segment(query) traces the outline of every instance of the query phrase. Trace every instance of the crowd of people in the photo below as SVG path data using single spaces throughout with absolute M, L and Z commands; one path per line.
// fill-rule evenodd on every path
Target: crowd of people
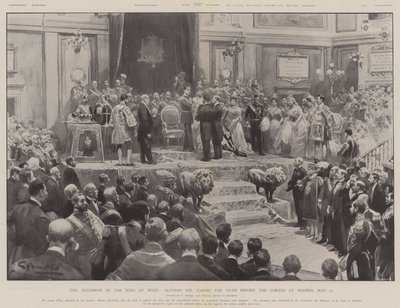
M 181 195 L 177 188 L 175 175 L 167 171 L 160 173 L 164 183 L 154 189 L 147 178 L 134 172 L 129 183 L 120 175 L 113 186 L 107 173 L 99 175 L 97 187 L 93 182 L 82 186 L 75 170 L 76 162 L 70 156 L 66 161 L 67 168 L 61 172 L 51 159 L 45 159 L 45 167 L 33 170 L 26 165 L 22 168 L 15 166 L 10 169 L 10 176 L 7 182 L 7 230 L 9 279 L 90 279 L 145 280 L 149 279 L 170 280 L 286 280 L 299 280 L 300 260 L 295 256 L 288 256 L 282 264 L 287 276 L 275 277 L 271 271 L 270 255 L 264 244 L 258 238 L 250 238 L 247 244 L 248 261 L 242 264 L 243 242 L 230 238 L 232 230 L 230 224 L 224 223 L 212 227 L 193 208 L 192 200 Z M 358 280 L 394 280 L 394 231 L 393 186 L 389 184 L 387 173 L 379 169 L 368 171 L 364 162 L 357 160 L 354 167 L 339 166 L 320 161 L 309 165 L 307 171 L 302 165 L 303 159 L 297 157 L 292 178 L 288 181 L 288 191 L 292 191 L 298 219 L 298 227 L 306 232 L 318 244 L 325 245 L 331 251 L 336 251 L 341 259 L 339 263 L 333 260 L 323 260 L 322 274 L 329 279 Z
M 202 134 L 198 116 L 199 107 L 207 103 L 218 104 L 222 110 L 218 120 L 221 124 L 222 134 L 222 147 L 240 156 L 257 153 L 261 155 L 268 153 L 294 157 L 303 157 L 327 160 L 335 159 L 342 146 L 346 142 L 345 129 L 351 129 L 354 133 L 352 137 L 359 146 L 358 150 L 363 153 L 374 147 L 392 129 L 392 119 L 391 110 L 392 94 L 391 87 L 381 87 L 355 90 L 351 87 L 349 91 L 342 88 L 339 94 L 334 94 L 328 103 L 322 95 L 303 94 L 302 98 L 290 91 L 284 96 L 279 96 L 275 93 L 267 95 L 257 80 L 237 81 L 224 80 L 222 84 L 217 79 L 211 84 L 204 78 L 198 81 L 195 87 L 186 82 L 184 74 L 178 75 L 170 91 L 148 94 L 140 94 L 127 84 L 127 76 L 122 73 L 112 89 L 106 80 L 103 90 L 99 89 L 96 80 L 86 87 L 81 84 L 71 90 L 69 120 L 89 120 L 96 121 L 100 124 L 113 125 L 115 133 L 112 141 L 117 147 L 119 152 L 118 161 L 122 164 L 121 149 L 124 144 L 131 151 L 139 141 L 140 148 L 146 148 L 143 154 L 147 154 L 152 145 L 163 145 L 163 125 L 160 112 L 167 106 L 175 106 L 180 118 L 180 127 L 184 132 L 183 151 L 193 151 L 202 149 Z M 131 164 L 129 153 L 126 162 Z M 147 159 L 152 162 L 152 158 Z
M 292 191 L 298 222 L 298 227 L 306 231 L 306 235 L 318 244 L 326 246 L 329 251 L 336 251 L 342 259 L 341 270 L 349 280 L 357 279 L 364 280 L 394 280 L 394 187 L 389 181 L 388 173 L 379 168 L 372 170 L 367 169 L 365 162 L 357 159 L 353 168 L 345 165 L 336 165 L 320 161 L 309 164 L 307 170 L 303 167 L 303 159 L 299 157 L 295 161 L 293 174 L 288 184 L 288 191 Z

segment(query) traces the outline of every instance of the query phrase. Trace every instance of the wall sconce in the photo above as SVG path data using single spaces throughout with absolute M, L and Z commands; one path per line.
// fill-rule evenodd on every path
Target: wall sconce
M 81 29 L 79 29 L 75 31 L 74 37 L 67 40 L 67 44 L 72 46 L 74 48 L 74 52 L 77 53 L 79 53 L 82 47 L 83 47 L 88 44 L 88 38 L 83 37 Z
M 237 41 L 237 38 L 235 38 L 232 42 L 232 46 L 229 47 L 224 51 L 223 52 L 224 61 L 227 56 L 232 57 L 234 56 L 242 51 L 244 47 L 244 43 L 242 42 Z

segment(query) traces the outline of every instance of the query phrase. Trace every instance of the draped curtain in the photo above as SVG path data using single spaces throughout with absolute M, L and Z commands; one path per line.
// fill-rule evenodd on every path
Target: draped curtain
M 195 14 L 160 13 L 156 14 L 144 13 L 125 13 L 127 14 L 117 16 L 113 14 L 110 18 L 110 65 L 111 79 L 114 81 L 117 75 L 124 72 L 128 77 L 128 82 L 138 93 L 150 93 L 156 91 L 163 91 L 170 90 L 174 82 L 174 77 L 181 71 L 186 72 L 186 80 L 191 83 L 193 82 L 194 53 L 195 31 Z M 152 35 L 163 40 L 163 62 L 154 65 L 146 62 L 139 62 L 141 47 L 141 41 Z M 123 23 L 123 27 L 119 26 Z
M 113 86 L 117 78 L 117 75 L 120 62 L 122 47 L 124 27 L 124 13 L 120 13 L 116 14 L 108 14 L 109 20 L 109 44 L 110 66 L 110 82 Z

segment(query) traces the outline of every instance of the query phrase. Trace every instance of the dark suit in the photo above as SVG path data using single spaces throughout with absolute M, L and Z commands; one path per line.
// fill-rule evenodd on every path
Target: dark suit
M 254 259 L 251 259 L 246 262 L 240 265 L 249 275 L 250 277 L 254 277 L 257 272 L 257 268 L 255 264 Z
M 264 115 L 263 109 L 260 105 L 256 106 L 252 105 L 249 105 L 245 113 L 245 117 L 246 121 L 249 121 L 250 125 L 251 140 L 253 151 L 258 151 L 259 154 L 263 154 L 261 133 L 260 124 Z
M 333 244 L 338 250 L 340 254 L 345 254 L 346 250 L 347 235 L 348 231 L 346 228 L 345 222 L 347 219 L 346 217 L 349 212 L 349 192 L 344 180 L 342 183 L 336 183 L 332 196 L 333 217 L 332 230 Z
M 172 280 L 199 281 L 220 280 L 216 275 L 212 273 L 201 265 L 198 261 L 196 257 L 192 256 L 184 256 L 175 262 L 162 268 L 157 275 L 156 280 Z
M 63 255 L 57 251 L 47 250 L 44 254 L 19 261 L 13 264 L 10 270 L 9 279 L 12 280 L 83 280 L 82 274 L 68 263 Z
M 167 215 L 162 213 L 161 213 L 156 216 L 160 218 L 166 223 L 172 219 Z
M 263 270 L 258 271 L 254 277 L 254 280 L 259 281 L 276 281 L 281 280 L 278 277 L 271 275 L 268 271 L 263 269 Z
M 79 190 L 81 190 L 81 185 L 78 177 L 74 169 L 74 168 L 68 166 L 64 172 L 63 178 L 64 186 L 64 187 L 70 184 L 74 184 L 78 189 Z
M 100 184 L 98 188 L 97 187 L 98 191 L 97 199 L 99 203 L 100 204 L 104 204 L 106 201 L 104 197 L 104 192 L 105 188 L 106 188 L 104 184 Z
M 217 254 L 215 258 L 215 261 L 220 264 L 222 260 L 226 259 L 229 255 L 229 253 L 227 249 L 222 241 L 219 241 L 218 246 L 218 250 Z
M 199 263 L 222 280 L 233 280 L 233 277 L 229 274 L 219 265 L 211 258 L 207 256 L 203 255 L 199 255 L 198 258 Z
M 147 199 L 149 195 L 148 188 L 144 186 L 140 186 L 140 187 L 137 194 L 136 201 L 146 201 L 147 203 Z
M 379 184 L 380 183 L 376 184 L 375 189 L 374 189 L 373 185 L 369 194 L 369 204 L 371 209 L 381 214 L 381 215 L 385 212 L 386 208 L 386 200 L 385 193 L 381 185 Z
M 74 206 L 71 200 L 66 200 L 64 204 L 64 210 L 63 208 L 62 218 L 66 218 L 70 216 L 73 212 L 74 208 Z
M 143 163 L 146 162 L 146 157 L 148 162 L 153 162 L 151 150 L 151 141 L 148 136 L 152 132 L 153 120 L 150 111 L 146 105 L 141 101 L 138 108 L 138 123 L 139 121 L 137 136 L 140 147 L 141 162 Z
M 9 178 L 7 181 L 7 212 L 11 210 L 12 207 L 16 204 L 17 204 L 17 192 L 22 185 L 21 182 L 17 181 L 12 178 Z
M 222 104 L 218 103 L 214 105 L 213 119 L 212 128 L 212 141 L 214 148 L 214 158 L 217 159 L 221 159 L 222 157 L 222 152 L 223 130 L 222 119 L 223 113 L 223 109 Z
M 25 185 L 21 185 L 23 186 L 20 186 L 16 194 L 16 198 L 17 204 L 23 203 L 27 202 L 30 198 L 30 195 L 28 187 Z
M 214 109 L 212 103 L 205 103 L 207 104 L 200 105 L 197 113 L 196 120 L 200 121 L 200 134 L 203 148 L 204 160 L 208 161 L 211 160 L 211 150 L 210 143 L 212 136 L 212 130 Z
M 231 275 L 236 280 L 248 280 L 250 277 L 248 273 L 239 265 L 236 259 L 228 257 L 224 261 L 223 259 L 220 263 L 223 269 Z
M 63 190 L 62 190 L 59 182 L 52 178 L 51 178 L 47 181 L 46 185 L 48 196 L 45 202 L 44 201 L 43 210 L 46 212 L 55 212 L 61 218 L 64 211 L 65 198 Z
M 183 148 L 184 152 L 185 150 L 194 151 L 193 137 L 192 132 L 192 125 L 193 121 L 192 108 L 192 101 L 190 97 L 187 97 L 183 96 L 179 98 L 179 102 L 181 107 L 181 122 L 184 126 L 184 141 Z
M 287 191 L 292 191 L 298 223 L 299 225 L 303 225 L 302 212 L 302 203 L 303 193 L 300 188 L 296 185 L 298 180 L 303 180 L 307 174 L 307 171 L 301 166 L 299 167 L 294 169 L 292 176 L 288 183 L 288 186 Z
M 41 255 L 46 251 L 48 244 L 46 237 L 50 221 L 48 217 L 34 200 L 28 200 L 27 202 L 15 205 L 8 215 L 8 223 L 11 225 L 15 225 L 16 235 L 16 245 L 22 247 L 21 257 L 20 259 Z

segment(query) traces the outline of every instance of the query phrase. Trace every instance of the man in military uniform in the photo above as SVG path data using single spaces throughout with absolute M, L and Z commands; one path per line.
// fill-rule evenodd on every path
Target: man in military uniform
M 212 119 L 212 141 L 214 149 L 214 155 L 213 159 L 221 159 L 222 157 L 222 143 L 224 135 L 223 128 L 222 120 L 223 112 L 223 105 L 221 101 L 221 97 L 217 95 L 213 97 L 214 107 Z
M 122 94 L 126 94 L 131 93 L 133 88 L 127 84 L 126 85 L 127 75 L 122 73 L 120 75 L 120 84 L 121 92 Z
M 181 121 L 184 126 L 184 138 L 183 151 L 187 151 L 192 152 L 194 151 L 193 137 L 192 132 L 193 117 L 192 112 L 192 100 L 190 96 L 191 90 L 191 86 L 188 84 L 185 85 L 183 96 L 180 97 L 179 101 L 182 110 L 181 115 Z
M 245 114 L 245 119 L 249 122 L 250 126 L 250 130 L 252 147 L 253 151 L 258 151 L 258 155 L 265 156 L 262 147 L 262 143 L 260 123 L 264 116 L 264 110 L 259 103 L 259 99 L 258 95 L 255 95 L 252 104 L 248 105 Z

